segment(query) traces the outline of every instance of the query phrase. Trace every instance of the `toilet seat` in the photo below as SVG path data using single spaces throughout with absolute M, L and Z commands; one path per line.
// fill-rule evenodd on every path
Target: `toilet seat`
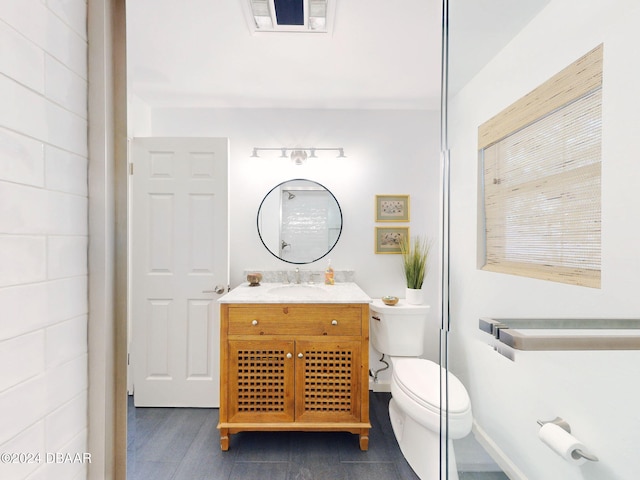
M 440 429 L 440 391 L 439 387 L 441 367 L 432 361 L 416 358 L 394 358 L 391 388 L 393 397 L 411 417 L 429 429 Z M 449 432 L 453 439 L 467 435 L 471 428 L 472 421 L 470 400 L 466 390 L 458 378 L 448 372 L 448 406 Z
M 440 391 L 438 387 L 441 367 L 429 360 L 416 358 L 400 358 L 394 362 L 394 373 L 399 386 L 409 396 L 422 406 L 436 413 L 440 413 Z M 464 413 L 470 408 L 470 401 L 466 390 L 458 378 L 449 372 L 448 377 L 448 410 L 449 414 Z

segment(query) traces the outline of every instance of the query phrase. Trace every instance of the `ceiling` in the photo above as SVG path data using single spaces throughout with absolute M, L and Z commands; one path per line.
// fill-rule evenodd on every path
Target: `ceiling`
M 438 109 L 440 102 L 441 0 L 336 0 L 333 33 L 252 33 L 244 14 L 242 0 L 127 0 L 128 87 L 130 92 L 152 107 L 267 108 Z M 460 88 L 550 0 L 452 0 L 450 10 L 450 92 Z

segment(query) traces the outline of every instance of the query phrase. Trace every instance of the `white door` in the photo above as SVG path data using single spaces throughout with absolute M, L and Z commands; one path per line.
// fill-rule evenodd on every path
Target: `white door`
M 212 138 L 134 138 L 132 151 L 133 173 L 132 177 L 131 268 L 132 355 L 134 386 L 134 402 L 136 406 L 219 407 L 219 310 L 217 300 L 222 292 L 214 293 L 216 285 L 226 290 L 228 283 L 228 237 L 227 174 L 228 140 Z

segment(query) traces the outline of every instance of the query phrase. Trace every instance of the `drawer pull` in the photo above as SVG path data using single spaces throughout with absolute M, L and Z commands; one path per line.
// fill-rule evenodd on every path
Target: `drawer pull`
M 298 358 L 303 358 L 304 354 L 303 356 L 303 353 L 298 353 Z
M 290 352 L 286 354 L 286 358 L 290 359 L 292 358 L 292 354 Z
M 258 320 L 254 319 L 251 323 L 255 326 L 258 325 Z
M 335 326 L 338 325 L 338 321 L 334 319 L 334 320 L 331 321 L 331 324 Z

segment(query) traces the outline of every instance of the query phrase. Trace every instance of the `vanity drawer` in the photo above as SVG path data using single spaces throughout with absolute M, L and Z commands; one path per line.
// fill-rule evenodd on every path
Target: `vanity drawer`
M 361 306 L 345 305 L 292 304 L 264 305 L 229 305 L 228 335 L 294 335 L 357 336 L 361 334 L 362 310 Z

